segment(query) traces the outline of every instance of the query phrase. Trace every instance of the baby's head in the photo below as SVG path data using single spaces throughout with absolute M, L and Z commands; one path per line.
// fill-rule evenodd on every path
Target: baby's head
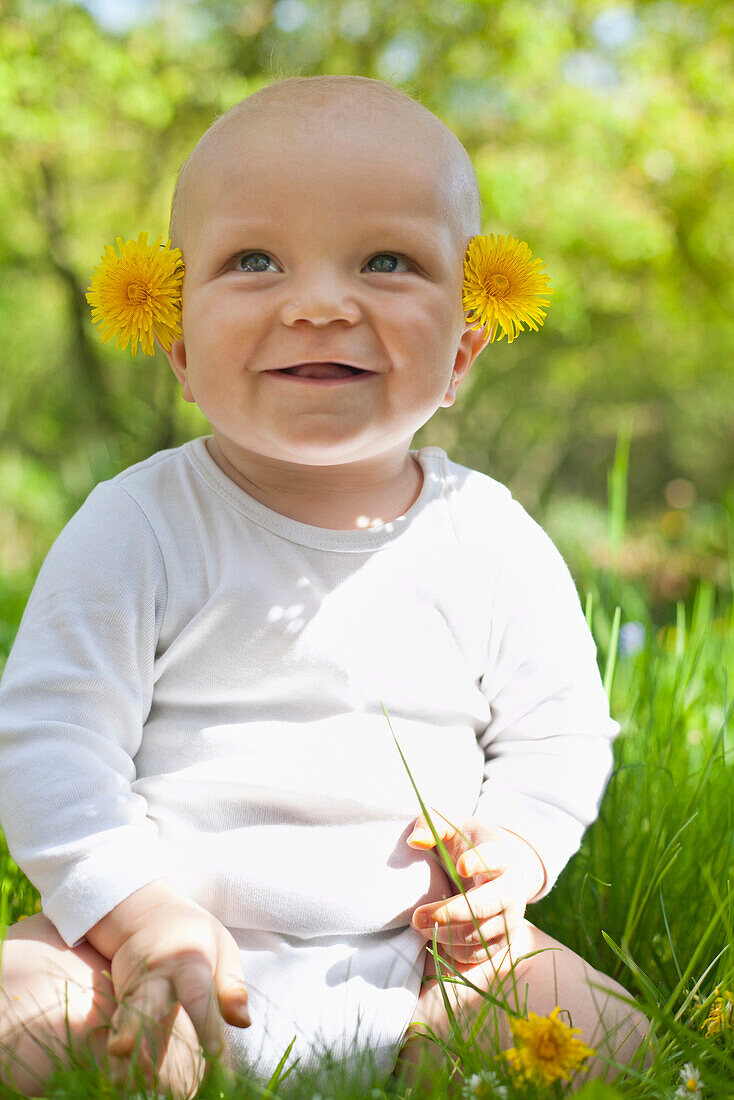
M 286 472 L 299 465 L 330 467 L 407 454 L 413 435 L 440 408 L 454 404 L 456 387 L 488 340 L 484 331 L 471 328 L 462 308 L 463 260 L 470 239 L 481 232 L 481 202 L 474 169 L 460 141 L 435 115 L 405 94 L 377 80 L 351 76 L 293 78 L 275 82 L 232 107 L 205 132 L 182 167 L 174 194 L 169 235 L 186 263 L 182 303 L 182 336 L 166 354 L 187 399 L 200 407 L 230 463 L 266 460 Z M 343 384 L 316 385 L 277 371 L 307 362 L 348 364 L 366 371 Z

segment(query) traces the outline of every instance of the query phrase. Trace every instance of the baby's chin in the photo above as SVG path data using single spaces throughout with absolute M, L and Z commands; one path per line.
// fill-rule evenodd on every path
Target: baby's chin
M 326 469 L 361 464 L 369 465 L 383 464 L 392 468 L 396 463 L 407 460 L 411 444 L 411 437 L 388 446 L 382 441 L 344 438 L 344 433 L 335 432 L 335 438 L 330 439 L 319 431 L 295 439 L 284 434 L 279 439 L 259 440 L 239 435 L 235 437 L 216 436 L 209 447 L 210 452 L 216 449 L 215 442 L 219 443 L 220 449 L 235 462 L 237 458 L 248 461 L 279 465 Z

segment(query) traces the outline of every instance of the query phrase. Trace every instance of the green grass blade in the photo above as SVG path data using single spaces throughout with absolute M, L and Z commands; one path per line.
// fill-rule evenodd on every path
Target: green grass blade
M 673 1004 L 685 986 L 693 972 L 701 954 L 706 946 L 709 939 L 713 934 L 720 917 L 729 904 L 730 898 L 728 896 L 721 901 L 701 935 L 682 976 L 673 990 L 666 1005 L 667 1010 L 671 1012 Z
M 603 686 L 608 699 L 610 698 L 616 665 L 619 633 L 621 614 L 621 608 L 618 604 L 615 609 L 612 626 L 610 641 L 603 680 Z
M 427 822 L 434 839 L 438 851 L 444 864 L 444 868 L 461 893 L 466 897 L 466 891 L 460 878 L 454 867 L 448 852 L 443 841 L 439 836 L 434 825 L 428 809 L 421 796 L 402 750 L 392 728 L 386 707 L 381 701 L 381 705 L 389 726 L 397 748 L 407 772 L 416 795 L 422 812 Z M 457 832 L 468 845 L 470 840 L 457 828 Z
M 622 948 L 602 929 L 601 933 L 606 942 L 618 956 L 638 978 L 650 994 L 654 1002 L 657 1003 L 658 995 L 658 991 L 650 979 L 632 958 L 630 954 Z

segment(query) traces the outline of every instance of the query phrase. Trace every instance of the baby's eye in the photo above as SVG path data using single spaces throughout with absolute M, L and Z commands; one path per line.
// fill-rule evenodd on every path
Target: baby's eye
M 235 257 L 238 271 L 261 272 L 265 272 L 272 261 L 267 253 L 259 251 L 252 251 L 246 253 L 242 253 Z M 396 266 L 401 263 L 405 265 L 406 261 L 396 254 L 388 253 L 380 253 L 368 260 L 368 265 L 375 263 L 383 265 L 375 273 L 392 273 L 396 271 Z M 240 267 L 240 261 L 245 261 L 246 266 Z M 384 266 L 386 260 L 389 266 Z M 410 269 L 406 265 L 406 270 Z
M 389 259 L 394 264 L 396 260 L 399 263 L 407 263 L 400 256 L 390 253 L 381 253 L 373 257 L 368 261 L 368 265 L 377 262 L 382 263 L 385 258 Z M 395 271 L 395 266 L 390 267 L 380 267 L 376 273 L 391 273 Z
M 267 253 L 256 251 L 246 253 L 242 253 L 235 258 L 239 266 L 240 260 L 246 260 L 248 264 L 253 264 L 249 257 L 256 257 L 255 266 L 249 268 L 250 271 L 261 272 L 267 270 L 268 263 L 270 262 L 270 258 Z M 257 266 L 263 259 L 265 262 L 265 266 Z M 238 266 L 237 270 L 242 271 L 247 270 Z

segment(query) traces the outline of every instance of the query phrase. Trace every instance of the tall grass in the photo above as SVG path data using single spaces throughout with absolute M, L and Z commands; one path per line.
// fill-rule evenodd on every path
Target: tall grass
M 714 1002 L 715 989 L 734 991 L 734 842 L 731 722 L 734 661 L 734 605 L 719 607 L 713 585 L 700 582 L 688 615 L 683 600 L 675 605 L 674 622 L 660 629 L 650 619 L 642 623 L 645 638 L 636 651 L 620 650 L 621 608 L 604 600 L 611 579 L 600 574 L 585 594 L 586 618 L 597 642 L 604 684 L 622 730 L 614 746 L 615 766 L 598 817 L 549 896 L 527 910 L 528 919 L 632 991 L 651 1023 L 655 1059 L 650 1069 L 622 1071 L 612 1085 L 593 1080 L 575 1094 L 591 1100 L 672 1097 L 681 1084 L 680 1070 L 690 1062 L 702 1081 L 700 1095 L 734 1097 L 734 1018 L 724 1016 L 719 1031 L 703 1027 Z M 310 1074 L 289 1071 L 288 1053 L 267 1087 L 212 1061 L 198 1095 L 202 1100 L 285 1095 L 326 1098 L 323 1079 L 333 1100 L 350 1100 L 354 1097 L 440 1097 L 451 1091 L 469 1097 L 504 1095 L 472 1075 L 493 1062 L 478 1038 L 472 1047 L 458 1032 L 441 1043 L 441 1066 L 417 1088 L 392 1078 L 359 1086 L 323 1068 Z M 72 1054 L 72 1069 L 58 1067 L 45 1095 L 59 1099 L 146 1094 L 141 1070 L 129 1091 L 113 1088 L 92 1060 Z M 13 861 L 0 834 L 0 941 L 8 925 L 40 909 L 37 893 Z M 629 440 L 621 435 L 610 480 L 609 523 L 610 546 L 619 545 L 624 536 Z M 543 1088 L 505 1078 L 506 1097 L 564 1096 L 569 1087 L 560 1080 Z M 21 1095 L 6 1087 L 2 1096 Z

